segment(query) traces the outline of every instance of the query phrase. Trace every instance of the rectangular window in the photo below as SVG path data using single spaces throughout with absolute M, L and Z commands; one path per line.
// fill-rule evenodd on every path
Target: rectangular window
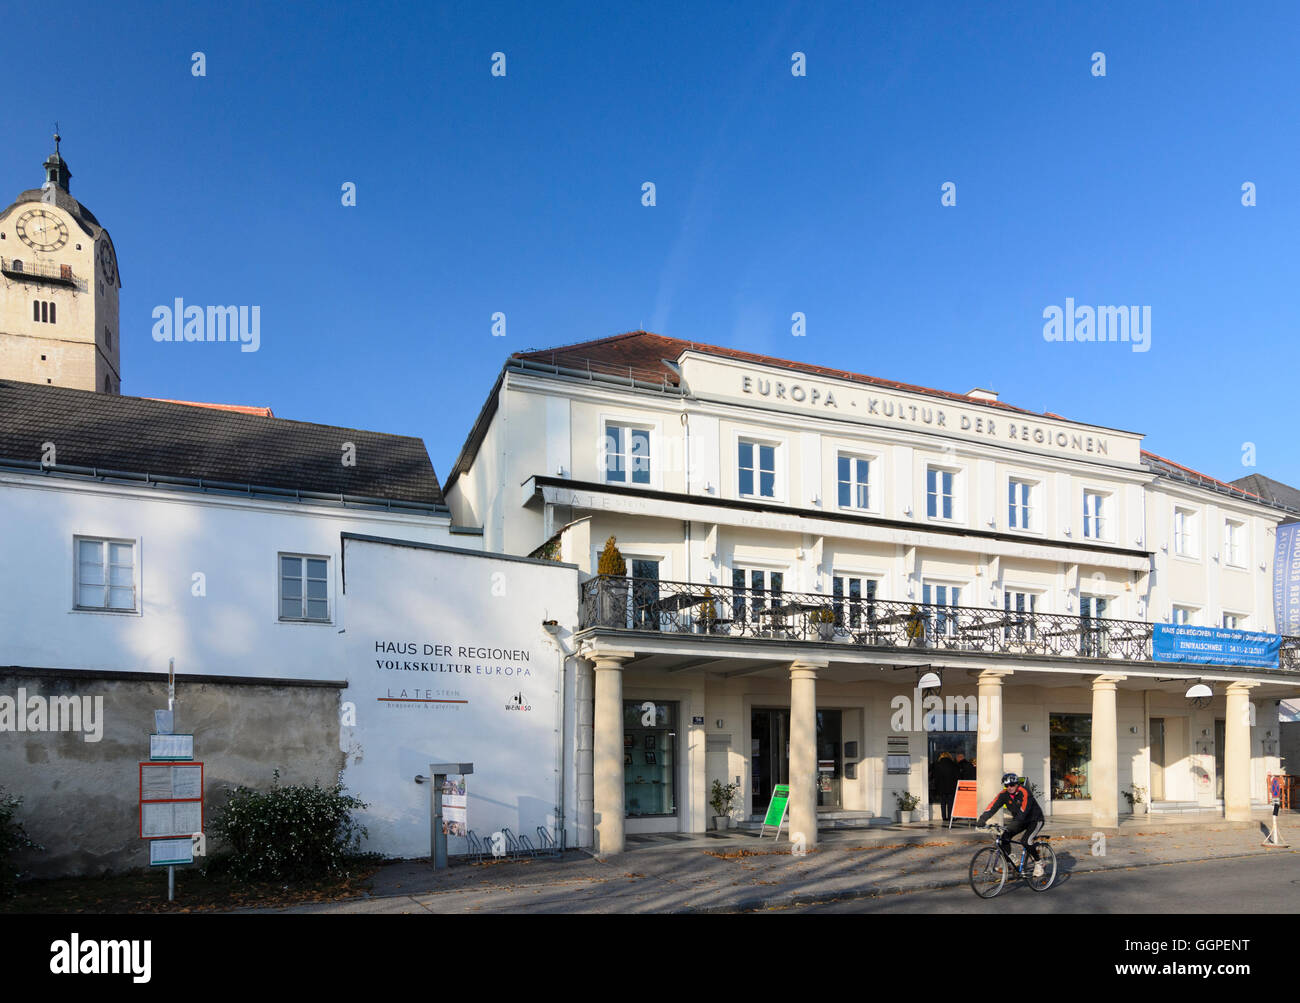
M 1244 624 L 1244 618 L 1236 614 L 1230 613 L 1222 613 L 1222 627 L 1226 629 L 1245 629 Z
M 922 600 L 927 609 L 926 614 L 932 636 L 954 636 L 956 631 L 956 621 L 955 612 L 949 613 L 945 607 L 955 607 L 960 604 L 960 586 L 940 585 L 924 583 L 922 589 Z
M 627 817 L 673 816 L 677 815 L 675 778 L 678 748 L 678 703 L 655 699 L 652 703 L 653 720 L 648 724 L 647 702 L 642 700 L 626 700 L 623 704 L 624 738 L 624 802 Z
M 954 519 L 954 492 L 955 472 L 931 467 L 927 471 L 927 514 L 929 518 Z
M 1056 800 L 1090 800 L 1091 736 L 1091 714 L 1049 714 L 1050 782 L 1051 786 L 1050 797 Z
M 1107 539 L 1107 530 L 1105 506 L 1105 496 L 1097 492 L 1084 492 L 1084 538 L 1099 539 Z
M 1234 567 L 1245 567 L 1244 531 L 1244 524 L 1233 520 L 1227 520 L 1225 524 L 1224 543 L 1224 563 Z
M 658 560 L 634 559 L 629 562 L 632 580 L 631 598 L 633 605 L 633 628 L 658 630 L 660 626 L 659 588 L 660 572 L 660 564 Z
M 1176 625 L 1191 625 L 1195 623 L 1196 617 L 1196 612 L 1194 608 L 1182 606 L 1174 606 L 1172 611 L 1173 615 L 1173 623 Z
M 1106 625 L 1090 622 L 1104 619 L 1108 605 L 1107 597 L 1091 595 L 1080 595 L 1080 615 L 1082 619 L 1080 627 L 1080 653 L 1088 657 L 1102 657 L 1108 653 L 1108 644 L 1106 632 Z
M 280 554 L 279 559 L 279 572 L 280 620 L 328 622 L 330 617 L 328 594 L 328 557 Z
M 1036 637 L 1033 615 L 1036 611 L 1037 593 L 1004 589 L 1004 609 L 1008 623 L 1004 628 L 1004 639 L 1008 641 L 1023 642 L 1032 640 Z
M 650 458 L 650 429 L 627 425 L 607 423 L 605 438 L 605 454 L 606 482 L 649 485 L 651 481 Z
M 756 620 L 762 611 L 770 605 L 780 606 L 783 589 L 783 572 L 741 568 L 733 568 L 733 608 L 735 619 L 741 623 L 752 615 Z M 747 585 L 750 591 L 745 592 Z
M 774 444 L 743 439 L 739 441 L 738 457 L 739 477 L 739 492 L 740 496 L 772 498 L 776 498 L 776 452 L 777 448 Z
M 841 453 L 838 456 L 838 503 L 840 508 L 869 509 L 871 494 L 870 485 L 871 461 L 867 458 Z
M 1175 555 L 1189 557 L 1196 557 L 1195 540 L 1195 513 L 1189 509 L 1176 508 L 1174 512 L 1174 545 Z
M 835 574 L 832 581 L 833 589 L 833 608 L 836 625 L 854 630 L 860 629 L 864 625 L 874 622 L 876 614 L 875 606 L 879 585 L 878 580 L 855 575 Z
M 1009 479 L 1009 505 L 1008 524 L 1010 528 L 1027 530 L 1034 528 L 1033 511 L 1031 502 L 1034 485 L 1030 482 L 1014 479 Z
M 75 606 L 80 609 L 97 609 L 124 612 L 137 611 L 135 576 L 134 542 L 105 539 L 75 538 L 75 547 L 77 558 L 76 596 Z

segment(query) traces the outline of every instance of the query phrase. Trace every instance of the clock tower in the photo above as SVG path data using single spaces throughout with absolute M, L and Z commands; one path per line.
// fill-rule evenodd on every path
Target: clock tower
M 0 216 L 0 378 L 117 394 L 121 383 L 118 293 L 121 285 L 112 239 L 93 214 L 69 194 L 71 171 L 59 152 L 60 135 L 54 134 L 55 150 L 44 163 L 45 181 L 40 188 L 24 191 Z

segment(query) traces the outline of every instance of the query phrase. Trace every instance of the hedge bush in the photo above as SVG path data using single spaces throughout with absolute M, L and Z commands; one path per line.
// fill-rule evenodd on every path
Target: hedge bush
M 358 856 L 361 841 L 368 830 L 356 822 L 351 813 L 369 807 L 358 798 L 343 793 L 342 773 L 332 786 L 281 785 L 279 771 L 274 771 L 271 789 L 265 791 L 241 786 L 233 792 L 208 829 L 227 843 L 230 851 L 215 859 L 209 869 L 245 881 L 278 881 L 342 876 L 348 872 L 348 864 Z
M 17 869 L 13 858 L 20 851 L 29 849 L 42 850 L 42 846 L 29 838 L 22 825 L 16 818 L 18 809 L 22 802 L 19 797 L 4 794 L 4 789 L 0 786 L 0 899 L 10 898 L 15 894 L 18 879 L 23 875 Z

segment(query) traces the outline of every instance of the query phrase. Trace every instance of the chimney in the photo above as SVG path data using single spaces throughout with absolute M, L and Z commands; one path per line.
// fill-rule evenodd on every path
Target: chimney
M 977 387 L 968 392 L 965 396 L 976 400 L 991 401 L 995 402 L 998 401 L 998 393 L 994 391 Z

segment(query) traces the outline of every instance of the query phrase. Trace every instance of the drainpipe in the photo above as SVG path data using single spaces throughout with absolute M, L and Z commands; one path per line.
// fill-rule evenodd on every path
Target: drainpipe
M 684 438 L 684 469 L 685 493 L 689 498 L 691 489 L 690 479 L 689 417 L 683 406 L 680 417 Z M 691 522 L 688 518 L 685 522 L 685 543 L 686 581 L 693 581 L 693 568 L 691 558 Z
M 557 690 L 558 704 L 557 775 L 556 810 L 559 848 L 562 853 L 566 848 L 567 836 L 565 810 L 565 761 L 564 756 L 566 721 L 565 706 L 567 683 L 567 661 L 577 652 L 568 650 L 563 643 L 560 636 L 562 629 L 556 621 L 546 621 L 542 625 L 560 654 L 559 685 Z

